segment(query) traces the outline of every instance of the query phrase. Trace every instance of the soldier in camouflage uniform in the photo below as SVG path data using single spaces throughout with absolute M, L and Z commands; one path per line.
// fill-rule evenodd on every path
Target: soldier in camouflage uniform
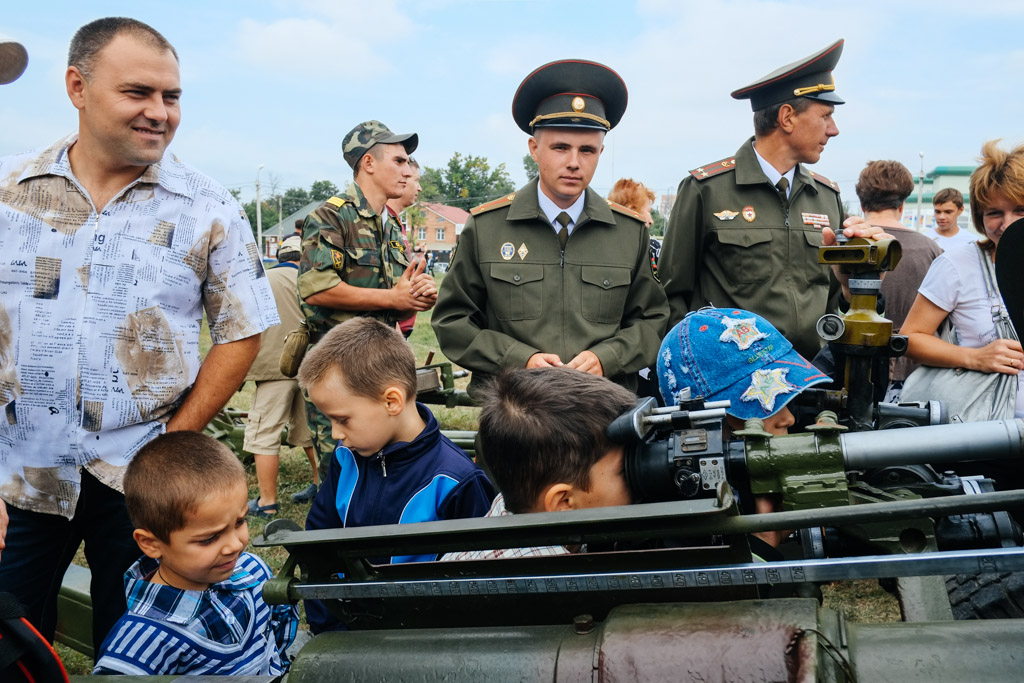
M 620 77 L 606 66 L 581 60 L 568 60 L 541 66 L 523 81 L 513 101 L 513 117 L 521 129 L 532 136 L 528 144 L 540 175 L 518 192 L 474 209 L 463 230 L 431 321 L 444 355 L 472 371 L 471 395 L 486 377 L 504 367 L 568 367 L 608 378 L 635 390 L 638 370 L 653 364 L 667 322 L 668 306 L 649 259 L 649 233 L 637 212 L 602 199 L 588 185 L 595 172 L 606 132 L 618 123 L 626 107 L 627 91 Z
M 839 134 L 831 115 L 835 106 L 844 102 L 836 94 L 832 72 L 843 49 L 842 39 L 815 54 L 782 68 L 731 94 L 736 99 L 751 99 L 756 136 L 744 143 L 734 156 L 696 168 L 680 183 L 659 261 L 659 271 L 672 311 L 672 322 L 680 321 L 687 312 L 707 305 L 750 310 L 767 318 L 807 358 L 813 358 L 821 345 L 814 326 L 821 315 L 835 307 L 838 286 L 827 265 L 818 264 L 818 248 L 842 225 L 844 214 L 837 184 L 804 167 L 817 162 L 828 139 Z
M 385 210 L 386 200 L 401 196 L 412 173 L 408 158 L 419 142 L 416 134 L 395 135 L 379 121 L 368 121 L 358 125 L 344 137 L 343 156 L 354 172 L 354 182 L 340 195 L 329 199 L 309 215 L 304 222 L 302 250 L 297 285 L 301 306 L 309 331 L 311 344 L 315 344 L 334 326 L 355 316 L 369 316 L 391 325 L 417 312 L 431 309 L 436 299 L 436 285 L 424 271 L 423 259 L 411 263 L 406 254 L 399 223 Z M 321 482 L 335 447 L 328 421 L 307 398 L 307 415 L 314 446 L 320 459 Z

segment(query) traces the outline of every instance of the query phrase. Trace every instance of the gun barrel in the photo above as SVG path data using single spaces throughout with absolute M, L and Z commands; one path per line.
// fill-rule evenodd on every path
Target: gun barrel
M 935 464 L 982 460 L 1014 459 L 1024 457 L 1024 420 L 1020 419 L 1003 420 L 848 433 L 840 436 L 847 469 L 861 470 L 900 464 Z

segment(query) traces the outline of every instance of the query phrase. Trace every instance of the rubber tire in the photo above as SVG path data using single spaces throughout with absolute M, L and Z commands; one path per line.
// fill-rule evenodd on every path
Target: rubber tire
M 1024 572 L 1003 572 L 1005 573 L 961 574 L 946 577 L 946 585 L 954 618 L 958 620 L 1013 618 L 1024 618 Z

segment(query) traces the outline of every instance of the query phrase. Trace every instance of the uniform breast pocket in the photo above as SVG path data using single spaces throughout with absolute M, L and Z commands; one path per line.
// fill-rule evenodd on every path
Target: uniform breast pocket
M 582 315 L 588 321 L 600 323 L 616 323 L 621 322 L 631 280 L 631 269 L 622 267 L 600 266 L 583 266 L 581 270 L 582 285 L 581 290 L 582 299 L 581 304 Z
M 490 265 L 490 304 L 496 317 L 501 321 L 535 319 L 541 317 L 543 306 L 543 266 L 536 264 L 507 264 L 495 263 Z
M 822 245 L 823 239 L 820 229 L 813 230 L 805 230 L 804 235 L 807 246 L 807 262 L 810 264 L 817 264 L 819 249 Z M 812 268 L 808 270 L 808 278 L 811 283 L 819 285 L 828 284 L 830 267 L 825 264 L 819 264 L 817 269 Z
M 349 268 L 354 269 L 379 271 L 381 263 L 380 252 L 376 249 L 353 247 L 349 246 L 345 248 L 345 252 L 348 262 Z
M 732 284 L 760 284 L 769 280 L 772 275 L 771 231 L 764 229 L 733 229 L 716 231 L 718 259 L 727 278 Z

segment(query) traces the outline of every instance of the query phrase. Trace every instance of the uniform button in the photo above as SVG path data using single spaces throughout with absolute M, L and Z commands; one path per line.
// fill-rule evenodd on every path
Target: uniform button
M 519 282 L 521 280 L 521 276 L 517 274 L 515 275 L 514 275 L 513 279 L 515 282 Z
M 603 285 L 607 287 L 608 286 L 610 285 L 610 281 L 607 279 L 606 278 L 603 282 Z

